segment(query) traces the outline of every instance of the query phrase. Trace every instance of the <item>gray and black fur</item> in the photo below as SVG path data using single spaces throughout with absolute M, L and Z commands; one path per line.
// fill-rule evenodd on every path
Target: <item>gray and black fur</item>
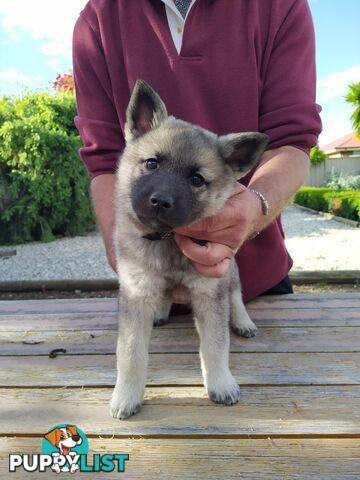
M 117 258 L 120 289 L 119 298 L 119 334 L 117 348 L 117 380 L 111 402 L 111 413 L 115 418 L 124 419 L 137 412 L 142 404 L 146 381 L 149 342 L 153 323 L 160 323 L 169 316 L 171 302 L 168 292 L 180 284 L 187 287 L 196 325 L 200 338 L 200 355 L 203 377 L 209 396 L 214 402 L 231 405 L 239 401 L 240 389 L 229 369 L 229 320 L 235 333 L 247 337 L 255 336 L 256 327 L 249 317 L 242 302 L 239 276 L 235 260 L 223 278 L 208 278 L 201 275 L 193 268 L 190 261 L 181 253 L 173 239 L 150 241 L 151 235 L 167 233 L 178 227 L 188 225 L 219 212 L 234 189 L 236 180 L 242 177 L 257 163 L 267 144 L 267 136 L 259 133 L 243 133 L 218 136 L 202 128 L 169 116 L 161 99 L 145 82 L 138 80 L 135 86 L 128 106 L 125 133 L 127 144 L 120 160 L 117 176 L 115 247 Z

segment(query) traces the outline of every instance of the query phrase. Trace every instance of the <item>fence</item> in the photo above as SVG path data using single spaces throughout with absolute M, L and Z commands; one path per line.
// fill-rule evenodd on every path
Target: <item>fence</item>
M 323 187 L 325 183 L 333 173 L 341 173 L 345 175 L 360 175 L 360 156 L 352 157 L 328 158 L 320 164 L 316 165 L 311 165 L 310 174 L 305 184 L 307 186 L 319 187 Z

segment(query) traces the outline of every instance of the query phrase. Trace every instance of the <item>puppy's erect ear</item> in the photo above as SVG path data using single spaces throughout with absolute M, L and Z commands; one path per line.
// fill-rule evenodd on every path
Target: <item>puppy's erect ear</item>
M 155 128 L 168 117 L 165 105 L 159 96 L 147 83 L 142 80 L 137 80 L 137 81 L 131 95 L 126 114 L 125 134 L 126 142 L 141 136 Z
M 58 445 L 58 429 L 56 428 L 44 435 L 44 436 L 52 445 L 57 447 Z
M 256 165 L 265 149 L 269 139 L 268 135 L 256 132 L 243 132 L 245 133 L 234 134 L 230 134 L 219 137 L 219 147 L 221 155 L 229 166 L 233 169 L 238 179 L 244 176 Z

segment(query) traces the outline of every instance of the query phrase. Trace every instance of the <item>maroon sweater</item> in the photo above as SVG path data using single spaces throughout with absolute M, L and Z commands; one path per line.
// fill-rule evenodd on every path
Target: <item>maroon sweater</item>
M 269 149 L 290 145 L 307 152 L 316 142 L 321 129 L 318 107 L 315 102 L 315 64 L 313 24 L 306 0 L 197 0 L 187 16 L 180 56 L 176 51 L 168 25 L 164 3 L 160 0 L 90 0 L 80 15 L 74 30 L 73 61 L 77 95 L 78 115 L 74 120 L 85 145 L 80 150 L 80 155 L 92 177 L 102 174 L 115 172 L 119 154 L 124 148 L 124 127 L 126 107 L 136 79 L 144 79 L 161 95 L 171 115 L 199 125 L 220 135 L 232 132 L 257 131 L 266 133 L 270 138 Z M 292 262 L 286 250 L 280 220 L 278 219 L 256 238 L 245 243 L 237 256 L 243 288 L 244 301 L 248 301 L 279 282 L 290 270 Z M 243 181 L 247 184 L 250 174 Z

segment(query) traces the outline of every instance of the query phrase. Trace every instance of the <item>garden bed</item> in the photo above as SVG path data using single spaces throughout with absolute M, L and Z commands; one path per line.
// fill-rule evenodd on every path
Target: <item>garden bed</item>
M 294 203 L 313 210 L 332 214 L 336 216 L 352 220 L 358 222 L 360 221 L 360 190 L 336 190 L 328 188 L 302 187 L 296 194 L 294 198 Z

